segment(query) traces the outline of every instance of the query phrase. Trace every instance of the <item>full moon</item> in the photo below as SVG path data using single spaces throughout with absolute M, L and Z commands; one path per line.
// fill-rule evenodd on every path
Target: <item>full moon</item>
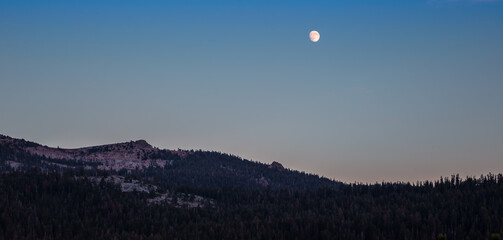
M 309 37 L 312 42 L 316 42 L 319 41 L 320 37 L 320 34 L 316 31 L 311 31 L 309 35 Z

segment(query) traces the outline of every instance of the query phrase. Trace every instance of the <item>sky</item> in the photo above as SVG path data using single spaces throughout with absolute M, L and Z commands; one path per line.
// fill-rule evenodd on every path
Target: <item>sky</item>
M 201 1 L 197 0 L 167 1 L 69 0 L 65 1 L 1 0 L 0 5 L 0 134 L 34 141 L 44 145 L 71 148 L 142 139 L 159 148 L 215 150 L 266 163 L 278 161 L 286 167 L 346 182 L 365 182 L 430 180 L 458 173 L 463 177 L 503 172 L 503 1 L 462 0 L 298 1 L 267 0 Z M 319 42 L 312 43 L 308 33 L 316 29 L 321 35 Z

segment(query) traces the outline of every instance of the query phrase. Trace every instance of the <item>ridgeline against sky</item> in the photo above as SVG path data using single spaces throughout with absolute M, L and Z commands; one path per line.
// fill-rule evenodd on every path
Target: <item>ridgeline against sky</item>
M 474 175 L 503 171 L 503 1 L 497 1 L 256 1 L 31 1 L 7 0 L 0 3 L 0 133 L 63 147 L 74 147 L 147 138 L 154 145 L 164 148 L 203 149 L 221 151 L 264 162 L 278 161 L 292 168 L 320 174 L 337 180 L 362 182 L 435 179 L 455 173 Z M 322 36 L 319 42 L 310 42 L 310 30 L 318 30 Z

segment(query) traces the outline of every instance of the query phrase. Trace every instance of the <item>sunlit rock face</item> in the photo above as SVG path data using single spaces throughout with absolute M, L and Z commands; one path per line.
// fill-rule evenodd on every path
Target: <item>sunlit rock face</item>
M 26 151 L 32 154 L 52 159 L 68 160 L 73 161 L 79 161 L 98 164 L 98 169 L 115 170 L 126 169 L 130 170 L 135 169 L 142 169 L 150 167 L 162 167 L 173 164 L 171 159 L 162 159 L 155 157 L 155 153 L 159 151 L 159 149 L 152 146 L 144 140 L 137 140 L 128 142 L 90 147 L 71 149 L 55 148 L 34 144 L 23 146 Z M 177 151 L 170 151 L 179 156 L 186 154 L 182 154 Z M 12 139 L 4 138 L 3 142 L 13 141 Z

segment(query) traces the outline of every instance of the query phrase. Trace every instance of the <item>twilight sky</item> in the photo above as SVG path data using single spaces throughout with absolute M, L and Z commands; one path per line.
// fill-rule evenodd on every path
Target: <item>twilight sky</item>
M 161 148 L 215 150 L 266 163 L 279 160 L 285 167 L 318 174 L 346 182 L 407 181 L 433 179 L 458 173 L 462 176 L 503 172 L 503 1 L 460 0 L 300 1 L 202 1 L 191 0 L 171 1 L 120 1 L 116 0 L 76 1 L 1 0 L 0 5 L 0 133 L 49 145 L 69 148 L 141 139 Z M 321 41 L 312 44 L 308 35 L 311 30 L 320 31 Z

